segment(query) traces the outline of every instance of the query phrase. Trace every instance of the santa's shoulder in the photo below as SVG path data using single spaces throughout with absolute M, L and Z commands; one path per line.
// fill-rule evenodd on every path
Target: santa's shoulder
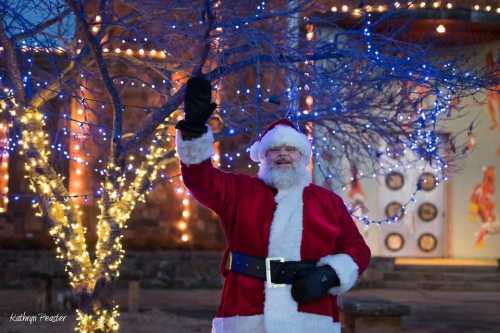
M 331 200 L 337 204 L 339 204 L 343 203 L 343 198 L 331 190 L 319 185 L 312 183 L 310 183 L 306 188 L 305 190 L 308 191 L 315 196 L 320 196 Z

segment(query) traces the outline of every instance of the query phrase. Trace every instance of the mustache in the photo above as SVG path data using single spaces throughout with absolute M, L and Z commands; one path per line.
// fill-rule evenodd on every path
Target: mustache
M 285 157 L 281 157 L 277 159 L 276 158 L 275 162 L 292 162 L 292 159 L 290 158 Z
M 282 164 L 287 163 L 292 164 L 293 162 L 292 160 L 283 158 L 284 159 L 279 159 L 275 161 L 274 160 L 274 164 Z

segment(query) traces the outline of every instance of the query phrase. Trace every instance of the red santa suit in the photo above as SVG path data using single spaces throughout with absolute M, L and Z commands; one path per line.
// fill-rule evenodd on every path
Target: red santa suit
M 211 162 L 213 135 L 210 129 L 203 136 L 192 140 L 183 140 L 179 130 L 176 137 L 177 152 L 180 158 L 183 181 L 198 202 L 218 213 L 227 243 L 220 271 L 225 278 L 220 305 L 212 324 L 212 333 L 332 333 L 341 331 L 338 313 L 337 296 L 353 287 L 358 277 L 366 268 L 370 259 L 370 251 L 349 214 L 341 198 L 333 192 L 311 183 L 310 177 L 285 190 L 277 190 L 258 178 L 243 174 L 224 172 L 214 167 Z M 226 270 L 225 264 L 229 251 L 238 252 L 257 257 L 281 257 L 287 260 L 317 261 L 317 265 L 330 265 L 338 275 L 341 285 L 330 290 L 328 295 L 310 303 L 299 304 L 291 297 L 291 285 L 271 289 L 263 280 Z M 309 149 L 306 158 L 310 155 L 310 145 L 305 135 L 288 126 L 278 125 L 268 131 L 251 150 L 252 159 L 259 159 L 270 146 L 286 143 L 304 149 Z

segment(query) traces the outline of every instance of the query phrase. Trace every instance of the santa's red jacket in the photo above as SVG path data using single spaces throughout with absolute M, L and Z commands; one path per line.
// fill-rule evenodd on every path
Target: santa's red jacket
M 191 140 L 183 140 L 179 131 L 176 137 L 177 152 L 180 158 L 183 182 L 198 201 L 218 214 L 227 242 L 227 246 L 221 266 L 221 271 L 225 278 L 220 305 L 216 317 L 213 321 L 212 332 L 221 333 L 315 333 L 340 332 L 337 301 L 337 295 L 351 289 L 359 276 L 367 267 L 371 256 L 370 251 L 349 214 L 341 198 L 331 191 L 311 183 L 309 179 L 286 191 L 279 191 L 267 185 L 259 178 L 241 174 L 225 172 L 214 167 L 210 158 L 213 153 L 213 133 L 209 130 L 204 136 Z M 262 280 L 227 271 L 224 264 L 229 250 L 259 257 L 282 257 L 286 260 L 297 260 L 318 261 L 318 265 L 330 265 L 336 272 L 341 282 L 340 287 L 331 288 L 329 295 L 308 304 L 298 304 L 291 296 L 291 285 L 279 288 L 269 288 Z

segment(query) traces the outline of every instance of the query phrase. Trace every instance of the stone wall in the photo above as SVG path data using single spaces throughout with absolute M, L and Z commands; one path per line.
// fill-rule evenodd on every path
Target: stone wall
M 126 288 L 129 280 L 139 280 L 141 288 L 221 288 L 223 280 L 219 273 L 222 253 L 213 251 L 167 251 L 147 252 L 131 251 L 126 253 L 126 257 L 120 271 L 120 278 L 117 284 L 119 288 Z M 25 250 L 21 251 L 7 250 L 0 250 L 0 289 L 18 288 L 23 289 L 32 288 L 38 284 L 40 280 L 50 279 L 54 283 L 56 288 L 65 286 L 67 280 L 62 263 L 55 259 L 54 253 L 49 251 L 39 251 Z M 364 275 L 360 285 L 369 286 L 376 280 L 382 278 L 378 272 L 382 266 L 392 265 L 392 259 L 373 258 L 371 266 Z
M 128 280 L 140 280 L 141 288 L 219 288 L 223 285 L 219 273 L 219 266 L 222 252 L 196 251 L 159 251 L 157 252 L 128 252 L 121 268 L 118 287 L 126 287 Z M 0 250 L 0 289 L 22 288 L 20 289 L 31 288 L 37 285 L 40 280 L 49 278 L 62 288 L 67 283 L 63 265 L 60 261 L 56 260 L 53 252 L 47 251 L 27 251 Z

